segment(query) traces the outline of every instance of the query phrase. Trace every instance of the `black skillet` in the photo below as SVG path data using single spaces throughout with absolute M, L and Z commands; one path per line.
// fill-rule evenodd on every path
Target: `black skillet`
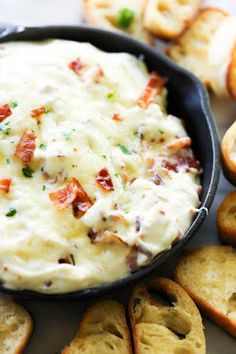
M 128 285 L 146 276 L 155 270 L 164 262 L 171 259 L 174 254 L 182 248 L 193 236 L 204 220 L 215 195 L 217 187 L 220 171 L 220 165 L 219 146 L 216 128 L 214 122 L 210 108 L 208 94 L 200 82 L 192 75 L 188 72 L 182 69 L 158 52 L 144 44 L 127 37 L 101 30 L 85 27 L 64 26 L 27 28 L 14 26 L 2 26 L 0 29 L 0 42 L 24 40 L 33 41 L 51 38 L 58 38 L 85 42 L 89 42 L 101 49 L 108 52 L 127 52 L 137 56 L 142 56 L 149 69 L 158 71 L 160 74 L 168 78 L 168 112 L 185 119 L 187 130 L 193 141 L 193 149 L 204 170 L 202 177 L 203 192 L 201 198 L 201 209 L 183 238 L 170 249 L 156 257 L 150 264 L 131 274 L 119 280 L 106 284 L 95 287 L 64 294 L 45 294 L 26 290 L 24 291 L 15 291 L 7 289 L 1 284 L 0 290 L 10 294 L 33 299 L 58 300 L 71 300 L 86 299 L 92 296 L 99 296 L 109 293 L 114 290 Z

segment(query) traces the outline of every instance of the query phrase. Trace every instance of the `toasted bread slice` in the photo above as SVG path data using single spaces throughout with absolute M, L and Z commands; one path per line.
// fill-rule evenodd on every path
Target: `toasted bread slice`
M 221 239 L 223 243 L 228 244 L 234 246 L 236 246 L 236 191 L 233 191 L 226 196 L 223 201 L 220 205 L 217 212 L 217 220 L 216 218 L 220 239 Z
M 175 279 L 188 293 L 203 312 L 207 316 L 213 321 L 234 337 L 236 336 L 236 255 L 230 246 L 207 246 L 188 251 L 179 261 L 175 270 Z
M 203 327 L 201 317 L 198 310 L 193 302 L 186 292 L 176 283 L 166 278 L 156 278 L 146 283 L 136 287 L 131 298 L 129 306 L 129 311 L 135 350 L 135 354 L 201 354 L 205 353 L 205 339 L 203 331 Z M 164 303 L 160 296 L 168 299 L 168 304 Z
M 144 24 L 147 29 L 158 36 L 167 39 L 175 39 L 184 30 L 187 25 L 192 19 L 199 7 L 201 0 L 147 0 L 144 15 Z
M 62 354 L 75 354 L 79 353 L 90 354 L 111 354 L 113 353 L 128 354 L 132 353 L 129 330 L 126 321 L 124 305 L 112 300 L 105 300 L 97 303 L 88 308 L 83 317 L 81 322 L 79 331 L 76 336 L 69 345 L 62 352 Z
M 201 10 L 193 22 L 179 38 L 176 42 L 167 49 L 167 53 L 176 63 L 195 74 L 199 79 L 209 87 L 211 84 L 211 69 L 208 63 L 209 49 L 214 36 L 218 30 L 219 26 L 223 23 L 228 16 L 225 12 L 217 8 L 206 8 Z
M 83 0 L 85 17 L 84 15 L 85 20 L 88 24 L 109 30 L 118 32 L 130 35 L 136 38 L 149 44 L 153 44 L 153 37 L 148 31 L 144 29 L 143 24 L 143 11 L 145 0 L 137 0 L 133 1 L 119 0 L 114 1 L 112 0 Z
M 236 183 L 236 122 L 234 122 L 232 126 L 228 129 L 223 138 L 221 145 L 221 153 L 223 166 L 226 177 L 233 183 Z
M 32 331 L 33 327 L 33 322 L 30 315 L 28 313 L 23 307 L 15 302 L 9 298 L 4 298 L 0 300 L 0 344 L 1 354 L 18 354 L 22 353 L 28 341 Z

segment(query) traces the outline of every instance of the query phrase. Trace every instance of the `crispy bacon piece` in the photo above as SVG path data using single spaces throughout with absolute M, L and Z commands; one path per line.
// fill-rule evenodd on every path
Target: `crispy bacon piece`
M 96 65 L 96 70 L 94 74 L 94 81 L 95 83 L 99 83 L 101 80 L 105 75 L 103 70 L 99 64 Z
M 62 210 L 66 208 L 71 205 L 72 205 L 73 211 L 74 216 L 78 218 L 82 216 L 92 205 L 92 203 L 86 192 L 83 189 L 79 182 L 74 178 L 72 178 L 72 181 L 64 188 L 55 192 L 53 192 L 49 194 L 49 198 L 53 201 L 58 210 Z
M 10 189 L 11 181 L 11 179 L 6 178 L 4 179 L 0 179 L 0 191 L 2 191 L 6 193 L 8 193 Z
M 75 260 L 73 254 L 68 254 L 70 255 L 67 255 L 64 257 L 59 258 L 58 261 L 59 264 L 68 264 L 75 265 Z
M 66 185 L 66 187 L 55 192 L 53 192 L 49 194 L 49 198 L 53 201 L 58 210 L 62 210 L 66 208 L 71 205 L 75 200 L 77 197 L 78 189 L 80 185 L 78 187 L 78 183 L 79 183 L 74 177 L 70 183 Z
M 168 145 L 167 144 L 167 148 L 168 150 L 177 151 L 183 149 L 189 148 L 190 147 L 192 142 L 191 139 L 192 138 L 187 137 L 183 137 L 181 138 L 180 138 L 174 142 Z
M 30 130 L 26 130 L 23 134 L 20 141 L 19 142 L 16 149 L 15 156 L 16 157 L 22 161 L 22 162 L 27 163 L 31 161 L 36 147 L 35 141 L 36 139 L 36 135 Z
M 126 257 L 126 263 L 128 267 L 131 272 L 134 272 L 140 268 L 137 261 L 138 257 L 138 254 L 141 253 L 145 255 L 146 255 L 147 258 L 151 259 L 153 256 L 151 252 L 145 249 L 140 245 L 139 246 L 135 245 L 131 247 L 130 251 Z
M 153 100 L 156 95 L 161 91 L 167 80 L 159 75 L 156 72 L 152 72 L 151 71 L 149 80 L 142 95 L 141 95 L 137 101 L 137 103 L 141 108 L 146 109 L 148 106 Z
M 12 113 L 12 112 L 8 104 L 6 104 L 0 107 L 0 123 L 10 116 Z
M 116 121 L 122 121 L 123 119 L 123 117 L 118 113 L 114 113 L 112 119 Z
M 31 117 L 33 118 L 37 118 L 46 112 L 46 108 L 45 106 L 41 106 L 41 107 L 36 108 L 32 110 L 31 111 Z
M 99 173 L 96 178 L 97 183 L 104 189 L 107 191 L 111 191 L 115 189 L 114 188 L 112 180 L 110 175 L 107 169 L 105 168 L 103 168 Z
M 201 166 L 199 161 L 194 158 L 196 157 L 192 156 L 185 156 L 177 155 L 173 155 L 168 159 L 163 159 L 162 163 L 162 167 L 163 167 L 176 173 L 183 171 L 187 172 L 191 168 L 193 168 L 199 171 L 201 171 Z
M 64 188 L 55 192 L 53 192 L 49 194 L 49 198 L 53 201 L 58 210 L 62 210 L 66 208 L 71 205 L 72 205 L 73 211 L 74 216 L 78 218 L 80 217 L 91 207 L 92 203 L 90 199 L 78 181 L 74 178 L 72 178 L 72 181 Z
M 92 203 L 90 199 L 87 194 L 82 187 L 79 182 L 74 179 L 77 183 L 77 188 L 78 186 L 77 195 L 77 196 L 74 202 L 73 203 L 73 213 L 76 218 L 79 218 L 86 213 L 86 212 L 92 205 Z
M 77 59 L 73 61 L 68 64 L 68 67 L 72 70 L 78 75 L 79 75 L 81 70 L 87 65 L 83 63 L 82 63 L 80 59 L 78 57 Z
M 107 245 L 117 244 L 123 246 L 127 246 L 128 244 L 120 238 L 120 236 L 113 232 L 107 230 L 100 234 L 94 233 L 92 237 L 89 236 L 91 240 L 91 243 L 96 244 L 100 243 L 103 244 L 109 244 Z

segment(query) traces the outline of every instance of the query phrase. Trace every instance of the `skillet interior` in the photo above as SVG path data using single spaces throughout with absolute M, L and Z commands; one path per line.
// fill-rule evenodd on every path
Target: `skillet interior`
M 104 294 L 133 282 L 141 278 L 155 270 L 160 264 L 168 260 L 190 240 L 205 218 L 208 210 L 213 200 L 216 190 L 218 182 L 220 170 L 219 145 L 216 129 L 209 105 L 209 99 L 206 91 L 200 82 L 191 74 L 177 66 L 164 56 L 144 44 L 127 37 L 101 30 L 85 27 L 68 27 L 63 26 L 24 28 L 18 28 L 13 26 L 3 32 L 0 28 L 0 42 L 15 40 L 39 40 L 51 38 L 59 38 L 91 43 L 102 50 L 109 52 L 128 52 L 136 56 L 142 55 L 149 69 L 158 71 L 161 75 L 168 78 L 168 112 L 184 119 L 188 133 L 193 138 L 193 149 L 204 170 L 202 177 L 203 192 L 201 198 L 202 208 L 185 234 L 184 238 L 177 243 L 168 251 L 164 252 L 156 257 L 151 263 L 134 273 L 114 282 L 96 287 L 65 294 L 43 294 L 31 291 L 12 291 L 0 285 L 0 290 L 11 294 L 35 299 L 58 300 L 81 299 Z

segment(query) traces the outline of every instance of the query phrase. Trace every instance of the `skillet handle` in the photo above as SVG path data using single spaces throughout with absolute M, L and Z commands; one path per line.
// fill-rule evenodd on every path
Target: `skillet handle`
M 13 34 L 18 33 L 24 31 L 25 28 L 24 27 L 20 25 L 6 24 L 0 24 L 0 39 L 2 39 L 6 37 L 10 34 Z

